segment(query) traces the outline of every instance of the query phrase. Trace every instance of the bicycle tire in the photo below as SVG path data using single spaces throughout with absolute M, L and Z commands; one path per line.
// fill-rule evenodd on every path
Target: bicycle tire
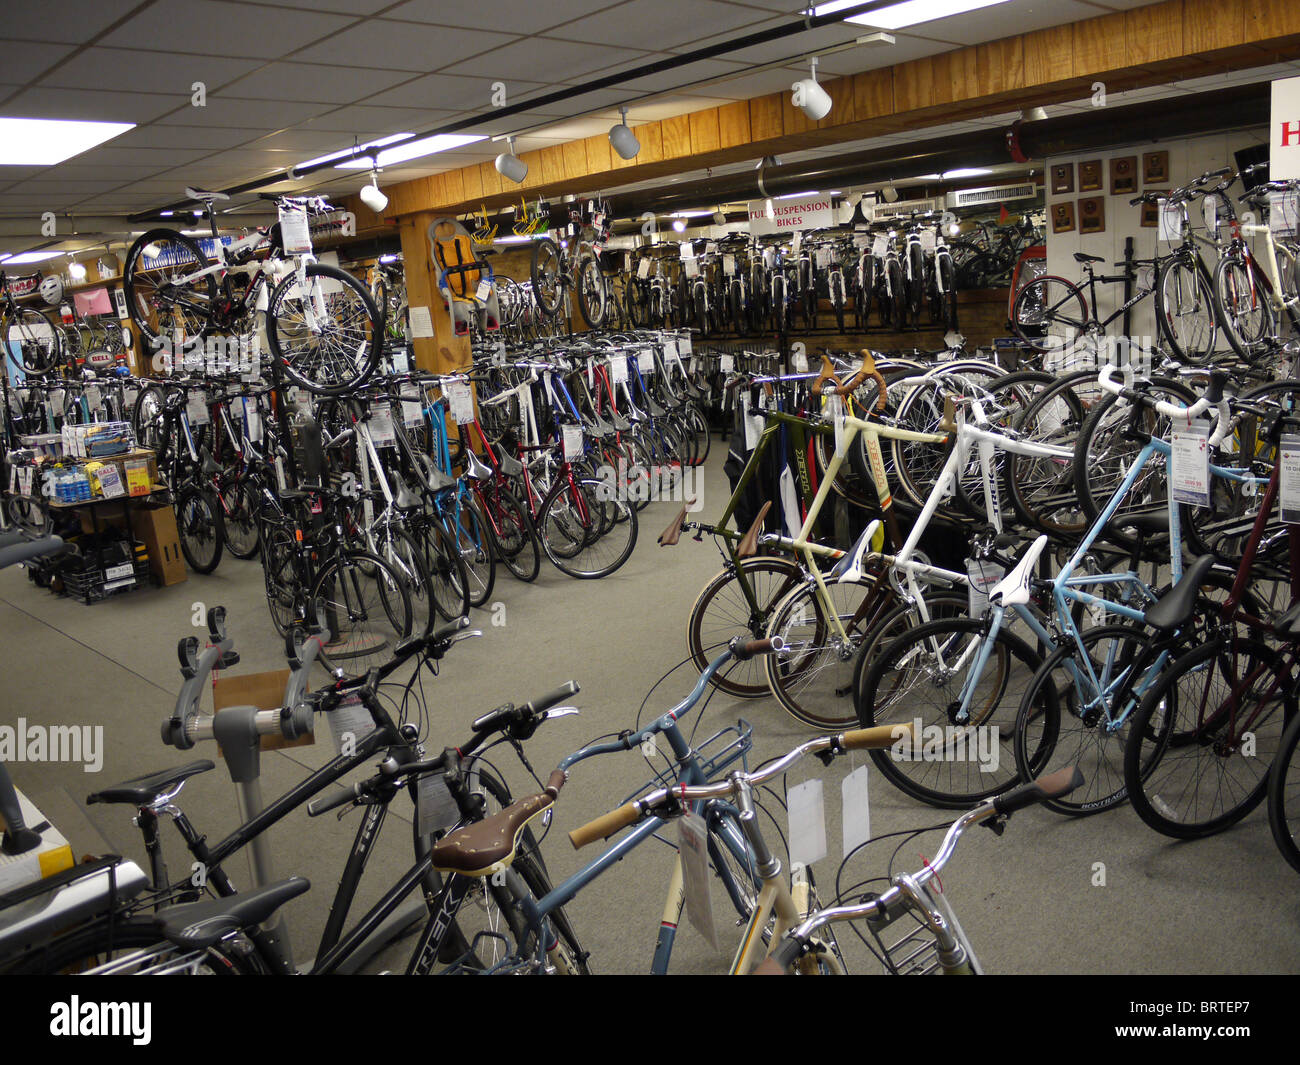
M 542 504 L 537 523 L 548 557 L 561 572 L 578 579 L 597 579 L 616 572 L 630 557 L 636 545 L 638 532 L 637 511 L 624 499 L 620 499 L 607 483 L 599 480 L 570 480 L 566 478 L 557 481 Z M 567 523 L 572 531 L 583 534 L 577 550 L 567 557 L 552 551 L 549 528 Z M 618 513 L 603 535 L 601 529 L 606 521 L 607 508 L 612 508 Z M 620 537 L 617 542 L 610 542 L 614 536 Z M 607 545 L 604 549 L 597 551 L 601 544 Z
M 288 275 L 271 293 L 266 314 L 266 332 L 269 349 L 291 381 L 315 393 L 325 395 L 343 395 L 359 387 L 372 376 L 380 362 L 383 344 L 382 320 L 366 287 L 353 275 L 329 264 L 310 262 L 304 266 L 309 292 L 305 295 L 299 288 L 297 271 Z M 326 324 L 317 321 L 321 306 L 325 308 Z M 338 286 L 332 297 L 326 291 L 327 283 Z M 360 310 L 346 303 L 349 291 Z M 302 311 L 292 309 L 291 298 L 304 307 Z M 314 307 L 309 313 L 305 308 L 309 301 Z
M 1198 268 L 1197 261 L 1179 253 L 1163 261 L 1158 271 L 1154 297 L 1158 329 L 1176 359 L 1198 365 L 1207 361 L 1215 351 L 1218 325 L 1211 284 Z
M 199 574 L 211 574 L 220 563 L 225 541 L 225 531 L 221 508 L 214 499 L 214 493 L 205 488 L 181 488 L 177 496 L 176 518 L 181 550 L 190 569 Z
M 1276 332 L 1276 323 L 1270 298 L 1271 290 L 1263 283 L 1258 268 L 1239 252 L 1221 257 L 1216 264 L 1212 276 L 1212 292 L 1215 310 L 1222 326 L 1224 335 L 1233 351 L 1244 360 L 1253 363 L 1264 354 Z
M 547 236 L 534 243 L 530 265 L 530 275 L 533 295 L 543 313 L 548 317 L 555 317 L 563 298 L 564 283 L 563 268 L 563 255 L 554 241 Z
M 170 293 L 160 293 L 160 288 L 172 289 L 174 282 L 165 282 L 161 287 L 156 273 L 160 270 L 193 273 L 208 267 L 210 263 L 197 242 L 184 234 L 164 227 L 147 231 L 134 241 L 127 253 L 123 273 L 123 290 L 129 314 L 145 341 L 149 354 L 157 356 L 166 345 L 175 345 L 175 330 L 164 331 L 158 320 L 158 312 L 162 306 L 170 306 L 173 319 L 180 313 L 183 335 L 182 349 L 202 340 L 212 328 L 210 311 L 195 310 L 187 318 Z M 195 308 L 212 307 L 218 297 L 214 275 L 208 274 L 189 283 L 181 292 L 186 300 L 196 300 Z M 152 246 L 158 253 L 152 260 L 175 259 L 165 267 L 148 267 L 145 250 Z M 174 245 L 177 250 L 168 253 L 167 244 Z
M 412 635 L 414 628 L 414 613 L 401 576 L 384 560 L 368 552 L 342 549 L 327 560 L 314 578 L 307 602 L 324 604 L 324 623 L 332 636 L 322 649 L 319 659 L 327 670 L 341 672 L 344 679 L 358 679 L 371 668 L 387 664 L 398 644 Z M 367 589 L 375 587 L 374 597 L 367 600 Z
M 105 964 L 116 954 L 151 953 L 155 947 L 165 955 L 182 950 L 160 936 L 153 916 L 124 918 L 110 923 L 103 921 L 63 934 L 33 951 L 8 971 L 13 975 L 51 975 L 87 972 Z M 232 943 L 221 941 L 196 953 L 207 963 L 207 975 L 263 975 L 269 971 L 258 957 L 256 951 L 244 951 Z
M 534 581 L 540 572 L 541 550 L 532 520 L 518 499 L 509 489 L 499 485 L 489 490 L 489 506 L 491 513 L 488 523 L 496 540 L 499 559 L 516 578 L 527 583 Z
M 1076 284 L 1065 278 L 1054 275 L 1043 275 L 1026 284 L 1017 294 L 1012 305 L 1011 326 L 1016 336 L 1035 351 L 1046 352 L 1057 346 L 1064 348 L 1086 333 L 1090 319 L 1086 298 Z
M 601 272 L 597 259 L 593 256 L 583 256 L 578 259 L 576 266 L 578 280 L 577 284 L 579 311 L 584 321 L 590 329 L 599 329 L 606 321 L 609 301 L 605 279 Z
M 1300 832 L 1300 801 L 1297 797 L 1297 791 L 1300 787 L 1300 767 L 1296 753 L 1300 746 L 1300 715 L 1297 715 L 1288 725 L 1281 738 L 1270 772 L 1267 798 L 1270 829 L 1283 857 L 1296 871 L 1300 873 L 1300 843 L 1296 839 Z
M 73 357 L 63 331 L 51 324 L 47 317 L 31 307 L 15 307 L 12 313 L 3 318 L 5 349 L 11 362 L 29 376 L 44 376 L 61 363 L 66 355 Z M 21 357 L 15 357 L 13 347 L 17 342 Z

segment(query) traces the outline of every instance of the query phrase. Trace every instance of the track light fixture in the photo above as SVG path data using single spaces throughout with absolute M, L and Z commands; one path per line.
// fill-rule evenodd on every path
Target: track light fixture
M 365 206 L 377 214 L 381 213 L 388 206 L 389 198 L 378 188 L 378 170 L 372 165 L 369 183 L 360 190 L 360 197 Z
M 830 96 L 819 84 L 816 79 L 816 72 L 818 60 L 816 56 L 811 56 L 811 77 L 795 82 L 792 86 L 792 106 L 799 108 L 810 120 L 817 121 L 826 117 L 832 109 L 833 102 Z
M 87 275 L 87 269 L 84 264 L 76 261 L 70 254 L 70 262 L 68 272 L 71 279 L 75 282 L 83 281 Z
M 621 122 L 611 127 L 608 137 L 611 145 L 622 159 L 627 160 L 636 157 L 640 150 L 640 142 L 627 124 L 627 108 L 620 108 Z
M 515 138 L 511 136 L 507 138 L 509 150 L 498 155 L 495 161 L 495 167 L 500 174 L 509 180 L 517 184 L 521 184 L 527 176 L 529 166 L 515 155 Z

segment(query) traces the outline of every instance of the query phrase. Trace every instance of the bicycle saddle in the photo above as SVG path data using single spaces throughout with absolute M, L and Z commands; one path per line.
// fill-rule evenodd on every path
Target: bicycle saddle
M 523 465 L 515 458 L 506 452 L 504 447 L 497 445 L 494 450 L 501 473 L 506 477 L 511 478 L 521 475 L 524 469 Z
M 1080 264 L 1092 262 L 1099 263 L 1105 261 L 1105 257 L 1101 256 L 1091 255 L 1081 252 L 1074 252 L 1074 260 Z
M 1195 604 L 1196 596 L 1215 561 L 1215 555 L 1203 555 L 1184 572 L 1181 579 L 1143 614 L 1145 623 L 1161 632 L 1167 632 L 1177 629 L 1191 617 Z
M 773 503 L 769 500 L 764 502 L 754 521 L 744 536 L 737 545 L 737 556 L 741 558 L 749 557 L 757 553 L 758 537 L 762 529 L 765 518 Z
M 466 876 L 485 877 L 511 864 L 520 835 L 529 823 L 554 804 L 556 796 L 548 790 L 516 801 L 492 817 L 454 831 L 435 844 L 431 853 L 434 869 L 446 873 L 458 873 Z
M 227 200 L 231 197 L 225 193 L 197 188 L 186 187 L 185 193 L 188 198 L 195 201 L 211 203 L 220 200 Z
M 1152 539 L 1164 539 L 1169 534 L 1169 518 L 1166 510 L 1162 509 L 1157 511 L 1152 511 L 1116 516 L 1107 524 L 1102 535 L 1114 542 L 1113 534 L 1148 541 Z
M 170 791 L 174 785 L 195 775 L 214 769 L 214 762 L 204 759 L 128 780 L 87 796 L 87 804 L 98 804 L 127 803 L 137 807 L 150 805 L 160 795 Z
M 613 435 L 615 431 L 612 426 L 598 415 L 594 415 L 591 422 L 586 431 L 591 435 L 598 439 L 606 439 Z
M 311 885 L 307 879 L 295 876 L 283 881 L 228 897 L 168 907 L 154 916 L 153 925 L 158 934 L 178 946 L 191 949 L 204 949 L 230 934 L 265 921 L 283 904 L 307 891 Z
M 398 482 L 394 498 L 394 503 L 399 510 L 412 510 L 421 508 L 421 501 L 410 491 L 405 483 Z
M 466 472 L 468 476 L 476 480 L 483 481 L 490 480 L 493 476 L 494 470 L 487 465 L 472 451 L 466 449 L 467 457 L 467 463 Z

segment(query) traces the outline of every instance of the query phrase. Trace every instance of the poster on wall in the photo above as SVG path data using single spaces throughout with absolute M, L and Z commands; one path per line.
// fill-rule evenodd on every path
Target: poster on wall
M 1168 175 L 1169 155 L 1168 151 L 1160 151 L 1143 154 L 1143 186 L 1156 185 L 1162 185 L 1168 181 Z
M 1074 212 L 1074 203 L 1066 202 L 1053 205 L 1051 209 L 1052 215 L 1052 229 L 1054 234 L 1071 232 L 1075 229 Z
M 1051 192 L 1054 195 L 1074 192 L 1074 163 L 1052 165 L 1051 170 Z
M 1079 230 L 1081 234 L 1101 233 L 1105 231 L 1104 197 L 1090 197 L 1078 200 L 1079 214 Z
M 1155 228 L 1159 226 L 1161 207 L 1160 203 L 1153 201 L 1142 202 L 1140 214 L 1140 226 L 1144 228 Z M 1157 196 L 1163 198 L 1167 196 L 1167 190 L 1150 190 Z
M 1272 81 L 1271 92 L 1271 111 L 1269 141 L 1270 157 L 1269 177 L 1272 181 L 1300 178 L 1300 76 Z
M 1082 192 L 1102 190 L 1102 164 L 1100 160 L 1079 163 L 1079 189 Z
M 1135 156 L 1128 156 L 1110 159 L 1111 195 L 1117 195 L 1131 194 L 1137 191 L 1137 160 Z

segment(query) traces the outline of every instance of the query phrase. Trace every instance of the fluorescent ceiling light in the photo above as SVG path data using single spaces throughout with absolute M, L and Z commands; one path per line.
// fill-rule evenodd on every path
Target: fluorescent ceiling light
M 438 134 L 433 136 L 404 143 L 392 148 L 385 149 L 378 154 L 375 164 L 381 167 L 452 149 L 457 147 L 487 139 L 484 135 Z M 339 168 L 362 169 L 369 169 L 372 163 L 367 159 L 358 159 L 338 164 Z
M 993 173 L 992 169 L 984 168 L 962 168 L 943 172 L 943 179 L 953 179 L 988 175 Z
M 678 211 L 668 216 L 674 218 L 690 218 L 710 216 L 715 213 L 711 210 L 691 210 L 689 211 Z
M 357 148 L 350 148 L 302 162 L 297 164 L 295 170 L 321 164 L 350 155 Z M 362 149 L 380 147 L 406 140 L 414 136 L 412 132 L 404 132 L 364 143 L 358 146 Z M 368 160 L 363 164 L 369 166 Z
M 528 235 L 509 235 L 507 236 L 499 236 L 495 238 L 495 243 L 500 244 L 508 244 L 525 243 L 541 238 Z
M 819 195 L 816 191 L 809 191 L 797 193 L 781 195 L 773 198 L 776 200 L 782 200 L 807 196 Z
M 884 29 L 898 29 L 1005 3 L 1009 0 L 904 0 L 902 2 L 863 14 L 850 17 L 845 21 Z M 831 0 L 814 8 L 814 15 L 823 15 L 860 5 L 863 0 Z
M 7 264 L 18 264 L 44 261 L 55 257 L 63 253 L 53 251 L 34 251 L 0 257 L 0 262 Z
M 73 121 L 0 117 L 0 165 L 54 165 L 88 150 L 133 128 L 136 124 L 89 121 Z

